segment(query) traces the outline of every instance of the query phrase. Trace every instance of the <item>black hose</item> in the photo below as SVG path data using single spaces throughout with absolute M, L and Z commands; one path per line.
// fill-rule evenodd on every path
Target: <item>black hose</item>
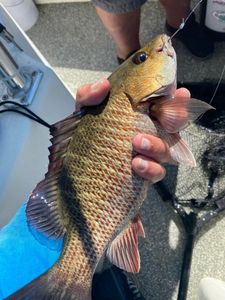
M 51 134 L 53 132 L 54 128 L 54 126 L 49 124 L 31 110 L 19 103 L 12 101 L 2 101 L 1 103 L 0 101 L 0 106 L 6 105 L 8 104 L 13 105 L 9 108 L 8 108 L 0 110 L 0 115 L 1 113 L 10 112 L 14 112 L 22 115 L 27 117 L 31 119 L 48 128 L 49 128 Z M 28 113 L 21 111 L 21 109 L 26 111 Z M 18 106 L 19 108 L 19 109 L 17 108 Z

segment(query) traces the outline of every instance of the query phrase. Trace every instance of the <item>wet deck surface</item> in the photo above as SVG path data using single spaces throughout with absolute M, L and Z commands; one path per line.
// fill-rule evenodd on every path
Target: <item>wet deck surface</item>
M 38 22 L 28 33 L 31 38 L 60 77 L 74 94 L 79 86 L 84 83 L 93 82 L 103 77 L 107 77 L 117 66 L 114 44 L 102 26 L 91 3 L 71 3 L 39 6 L 40 12 L 40 17 Z M 142 210 L 143 221 L 146 232 L 146 239 L 140 242 L 140 247 L 142 262 L 141 272 L 138 276 L 140 288 L 147 300 L 168 300 L 176 298 L 181 266 L 183 248 L 185 239 L 180 220 L 170 207 L 161 201 L 156 193 L 152 188 L 148 201 L 146 201 Z M 224 234 L 225 222 L 223 217 L 216 225 L 210 227 L 198 240 L 195 247 L 188 295 L 188 299 L 193 300 L 197 299 L 197 288 L 200 279 L 206 276 L 211 276 L 225 280 L 225 243 Z M 218 80 L 225 62 L 225 43 L 216 43 L 215 52 L 212 58 L 202 61 L 195 59 L 183 46 L 180 42 L 175 40 L 174 44 L 178 57 L 178 81 L 193 81 Z M 141 40 L 143 44 L 148 41 L 154 36 L 164 31 L 164 13 L 157 2 L 148 2 L 142 10 Z M 169 177 L 182 181 L 182 177 L 188 182 L 191 178 L 192 172 L 183 170 L 178 172 L 172 168 L 168 171 Z M 220 183 L 218 189 L 225 185 Z M 182 191 L 182 185 L 178 192 Z

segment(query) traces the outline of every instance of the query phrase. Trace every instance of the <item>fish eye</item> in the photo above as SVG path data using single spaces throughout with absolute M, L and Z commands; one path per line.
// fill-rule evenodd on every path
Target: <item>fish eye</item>
M 148 57 L 148 55 L 143 51 L 137 53 L 133 56 L 132 61 L 136 64 L 140 64 L 144 62 L 145 62 Z

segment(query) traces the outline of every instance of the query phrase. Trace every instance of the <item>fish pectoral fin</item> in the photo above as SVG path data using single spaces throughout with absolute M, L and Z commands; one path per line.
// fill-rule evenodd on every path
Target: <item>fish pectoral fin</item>
M 66 227 L 63 220 L 57 199 L 56 192 L 52 186 L 50 189 L 50 194 L 46 193 L 46 190 L 40 188 L 35 190 L 31 195 L 27 204 L 26 213 L 28 224 L 29 229 L 35 238 L 42 244 L 46 245 L 49 249 L 60 250 L 61 246 L 62 246 L 63 238 L 66 232 Z
M 186 142 L 182 139 L 178 133 L 171 134 L 167 133 L 164 133 L 163 135 L 163 139 L 168 143 L 169 147 L 170 156 L 174 162 L 183 164 L 188 166 L 195 167 L 196 165 L 196 161 L 193 154 L 190 149 Z
M 54 240 L 59 240 L 63 238 L 66 231 L 66 225 L 63 216 L 63 212 L 59 202 L 60 194 L 60 175 L 62 172 L 64 159 L 66 155 L 68 147 L 74 131 L 78 124 L 82 116 L 82 110 L 81 112 L 75 113 L 53 125 L 54 129 L 52 133 L 53 136 L 51 140 L 52 144 L 49 148 L 50 155 L 49 156 L 49 162 L 48 171 L 45 176 L 44 180 L 41 181 L 32 192 L 26 207 L 26 213 L 29 227 L 34 236 L 42 243 L 47 244 L 51 248 L 60 248 L 60 245 L 56 243 L 54 244 L 48 241 L 49 237 Z
M 138 236 L 145 237 L 145 232 L 139 215 L 132 220 L 129 224 L 112 242 L 107 250 L 106 254 L 109 259 L 113 264 L 122 269 L 128 272 L 137 273 L 140 269 L 140 257 L 138 247 Z
M 188 126 L 190 122 L 195 120 L 201 115 L 207 111 L 207 110 L 214 109 L 211 105 L 203 101 L 192 98 L 184 97 L 176 97 L 169 100 L 164 100 L 156 102 L 153 102 L 152 106 L 150 106 L 150 114 L 157 119 L 160 124 L 166 131 L 170 133 L 174 133 L 178 132 Z

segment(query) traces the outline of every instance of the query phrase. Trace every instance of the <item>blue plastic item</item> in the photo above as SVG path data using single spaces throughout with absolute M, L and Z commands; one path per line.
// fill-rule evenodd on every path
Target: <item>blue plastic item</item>
M 60 251 L 52 250 L 43 245 L 37 241 L 30 231 L 27 224 L 25 213 L 26 204 L 25 203 L 17 213 L 10 223 L 0 230 L 0 300 L 7 296 L 8 296 L 38 276 L 43 273 L 53 265 L 60 255 Z

